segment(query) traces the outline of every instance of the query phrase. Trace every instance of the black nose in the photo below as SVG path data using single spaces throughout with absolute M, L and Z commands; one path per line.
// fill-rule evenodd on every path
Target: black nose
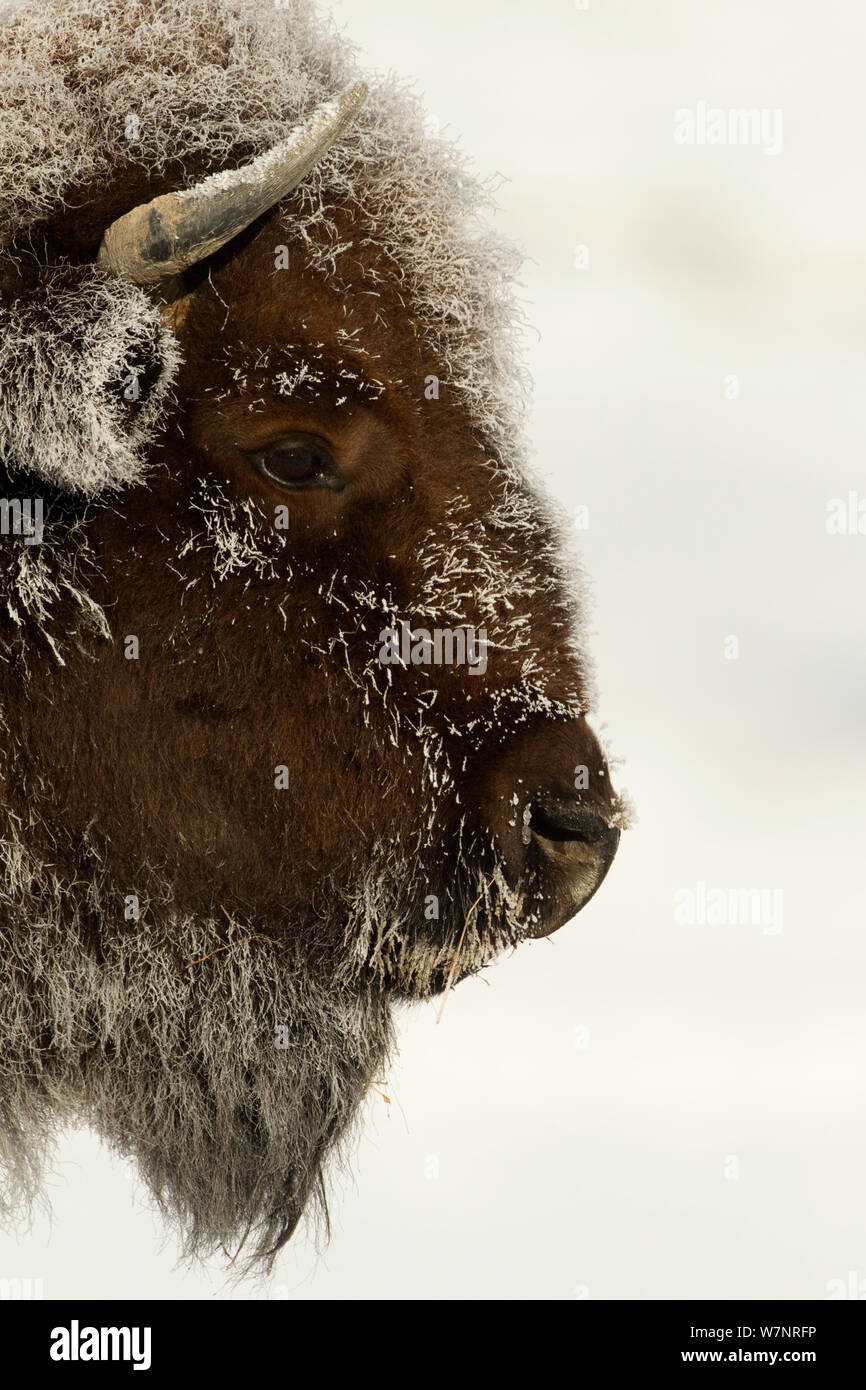
M 533 800 L 528 824 L 532 840 L 536 844 L 544 862 L 554 870 L 561 887 L 562 903 L 554 931 L 587 905 L 603 881 L 614 858 L 620 839 L 620 831 L 595 810 L 589 809 L 566 797 L 553 793 L 539 793 Z
M 580 842 L 588 845 L 606 843 L 615 835 L 614 850 L 619 837 L 619 831 L 611 828 L 601 816 L 558 796 L 542 794 L 534 800 L 531 810 L 530 828 L 535 835 L 552 842 Z

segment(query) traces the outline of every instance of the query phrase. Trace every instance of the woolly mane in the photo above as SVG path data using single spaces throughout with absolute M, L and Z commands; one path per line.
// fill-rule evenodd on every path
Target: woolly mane
M 233 168 L 271 147 L 314 108 L 360 75 L 352 47 L 308 0 L 290 0 L 278 8 L 256 0 L 189 0 L 181 7 L 155 0 L 45 0 L 8 11 L 0 28 L 0 381 L 0 456 L 11 470 L 28 470 L 55 484 L 90 495 L 140 479 L 145 446 L 162 418 L 177 363 L 175 346 L 141 291 L 107 281 L 91 262 L 107 222 L 157 193 L 191 186 L 204 173 Z M 455 392 L 463 398 L 493 451 L 513 462 L 517 458 L 526 393 L 516 345 L 519 318 L 512 284 L 521 256 L 482 226 L 490 191 L 470 174 L 452 143 L 430 136 L 416 98 L 394 80 L 367 76 L 373 88 L 357 122 L 305 181 L 303 214 L 285 227 L 287 241 L 304 239 L 311 266 L 338 284 L 345 252 L 332 211 L 358 207 L 371 230 L 369 240 Z M 148 373 L 154 385 L 132 431 L 124 427 L 115 389 L 131 372 Z M 27 308 L 17 303 L 17 277 L 25 277 Z

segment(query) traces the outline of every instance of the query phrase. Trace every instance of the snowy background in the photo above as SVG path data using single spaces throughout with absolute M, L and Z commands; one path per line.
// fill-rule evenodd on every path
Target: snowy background
M 17 1242 L 0 1236 L 0 1277 L 41 1278 L 45 1297 L 498 1298 L 825 1298 L 841 1282 L 866 1294 L 864 1067 L 864 735 L 866 731 L 865 535 L 828 535 L 827 503 L 866 492 L 866 197 L 863 176 L 865 10 L 855 1 L 587 0 L 447 0 L 410 8 L 399 0 L 341 0 L 334 11 L 373 65 L 415 77 L 434 117 L 463 143 L 483 172 L 505 175 L 498 226 L 526 247 L 538 467 L 566 507 L 588 507 L 589 527 L 577 536 L 594 589 L 600 715 L 640 815 L 597 899 L 553 940 L 530 945 L 451 996 L 439 1027 L 434 1004 L 403 1015 L 401 1056 L 386 1086 L 392 1104 L 373 1096 L 353 1178 L 336 1181 L 332 1241 L 323 1255 L 302 1242 L 282 1255 L 270 1286 L 232 1292 L 221 1275 L 179 1269 L 133 1177 L 86 1135 L 63 1143 L 53 1185 L 54 1215 Z M 698 105 L 782 109 L 784 149 L 676 145 L 673 112 Z M 697 887 L 782 892 L 783 925 L 678 923 L 674 895 Z

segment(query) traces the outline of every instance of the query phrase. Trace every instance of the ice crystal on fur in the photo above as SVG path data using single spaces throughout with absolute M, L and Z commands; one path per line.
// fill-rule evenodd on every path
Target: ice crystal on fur
M 145 470 L 145 449 L 162 417 L 179 358 L 177 344 L 160 322 L 158 311 L 141 290 L 111 279 L 95 267 L 54 266 L 42 274 L 38 288 L 0 297 L 0 458 L 13 478 L 24 473 L 57 487 L 91 496 L 142 480 Z
M 39 1197 L 45 1164 L 50 1163 L 58 1124 L 91 1123 L 120 1155 L 132 1157 L 168 1221 L 177 1224 L 187 1256 L 243 1250 L 242 1266 L 255 1256 L 267 1259 L 294 1228 L 308 1200 L 319 1201 L 321 1165 L 347 1133 L 362 1093 L 385 1064 L 391 1040 L 389 1011 L 375 990 L 323 988 L 298 961 L 276 968 L 277 947 L 252 936 L 247 924 L 174 919 L 171 947 L 147 923 L 123 924 L 122 899 L 96 868 L 86 903 L 45 864 L 33 860 L 13 828 L 0 845 L 0 945 L 3 957 L 0 988 L 3 1047 L 0 1053 L 0 1159 L 7 1178 L 0 1190 L 0 1213 L 16 1214 L 22 1201 Z M 93 913 L 104 921 L 97 946 L 91 927 Z M 226 997 L 231 999 L 231 1028 L 226 1027 Z

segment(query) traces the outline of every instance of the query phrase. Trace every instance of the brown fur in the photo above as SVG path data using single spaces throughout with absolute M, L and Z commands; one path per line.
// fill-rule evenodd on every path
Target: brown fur
M 339 283 L 311 268 L 310 248 L 332 232 L 314 227 L 308 243 L 290 238 L 290 268 L 275 270 L 275 252 L 305 213 L 302 189 L 186 278 L 184 313 L 175 319 L 183 363 L 175 385 L 177 404 L 150 453 L 147 483 L 88 503 L 52 494 L 44 563 L 57 587 L 41 619 L 0 616 L 0 703 L 6 727 L 1 796 L 8 841 L 34 865 L 31 881 L 9 870 L 0 924 L 33 977 L 20 987 L 47 1033 L 24 1048 L 5 1110 L 7 1131 L 24 1133 L 44 1109 L 96 1123 L 115 1145 L 138 1156 L 155 1192 L 197 1247 L 235 1238 L 252 1222 L 263 1254 L 287 1238 L 329 1152 L 387 1053 L 389 999 L 427 996 L 486 963 L 502 946 L 556 927 L 572 912 L 568 877 L 522 833 L 535 795 L 547 791 L 574 799 L 574 768 L 590 769 L 580 806 L 614 824 L 619 814 L 603 754 L 585 719 L 590 700 L 569 573 L 561 562 L 559 525 L 512 460 L 500 457 L 407 307 L 403 285 L 358 206 L 332 210 L 344 251 Z M 69 941 L 96 964 L 95 988 L 139 970 L 148 990 L 129 984 L 144 1042 L 140 1059 L 103 1015 L 100 1036 L 59 1045 L 49 1034 L 60 1015 L 39 981 L 70 970 Z M 78 188 L 79 215 L 56 215 L 30 234 L 42 258 L 89 266 L 107 220 L 174 185 L 174 165 L 157 175 L 121 166 L 107 189 Z M 491 656 L 483 679 L 456 665 L 384 669 L 377 661 L 380 631 L 402 618 L 428 626 L 485 628 Z M 298 428 L 326 438 L 349 483 L 343 491 L 288 492 L 262 479 L 243 454 Z M 301 1067 L 296 1085 L 276 1100 L 268 976 L 292 983 L 298 1057 L 315 1043 L 329 1063 L 315 1084 Z M 226 1045 L 199 1086 L 194 1063 L 179 1060 L 183 1036 L 208 1036 L 182 988 L 196 948 L 212 1021 L 223 996 Z M 244 1028 L 270 1087 L 226 1118 L 219 1106 L 227 1088 L 253 1086 L 254 1059 L 239 1080 L 230 1056 L 234 992 L 243 997 Z M 38 915 L 50 914 L 57 948 L 41 976 L 26 937 Z M 238 1159 L 236 1190 L 205 1196 L 207 1165 Z M 174 1101 L 144 1105 L 167 1079 L 170 1067 L 188 1068 Z M 78 585 L 104 615 L 111 640 L 82 605 Z M 144 906 L 140 922 L 126 920 L 122 903 L 134 893 Z M 280 1155 L 279 1129 L 299 1135 L 294 1156 Z M 200 1138 L 218 1112 L 221 1149 Z M 7 495 L 30 495 L 21 473 L 7 479 Z M 146 966 L 129 952 L 139 936 L 150 943 Z M 289 508 L 288 532 L 272 526 L 279 506 Z M 438 400 L 424 393 L 429 376 L 442 376 Z M 289 789 L 275 788 L 277 766 L 289 768 Z M 127 636 L 138 638 L 139 659 L 125 659 Z M 191 1114 L 201 1129 L 177 1145 Z M 259 1190 L 257 1163 L 274 1177 Z M 22 1002 L 12 988 L 5 1017 Z M 460 960 L 454 955 L 473 908 Z

